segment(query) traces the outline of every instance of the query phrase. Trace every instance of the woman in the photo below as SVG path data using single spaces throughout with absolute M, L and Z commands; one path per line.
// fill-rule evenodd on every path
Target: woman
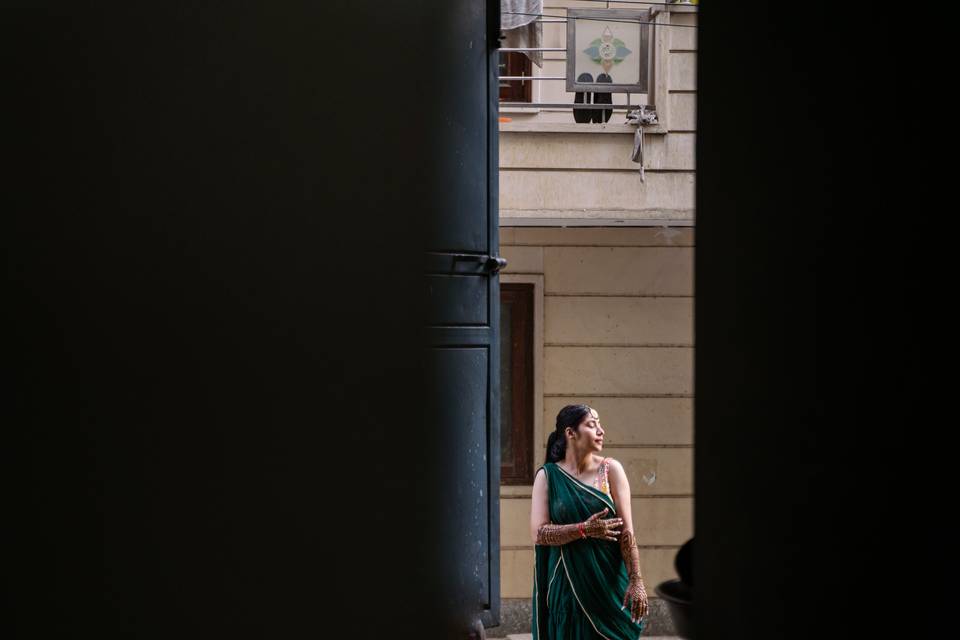
M 632 524 L 629 482 L 619 461 L 598 455 L 602 448 L 604 432 L 597 412 L 585 404 L 565 406 L 557 415 L 556 428 L 548 440 L 546 463 L 538 469 L 534 479 L 531 514 L 531 533 L 535 546 L 535 564 L 532 631 L 534 640 L 561 640 L 604 637 L 608 640 L 638 639 L 643 630 L 648 606 Z

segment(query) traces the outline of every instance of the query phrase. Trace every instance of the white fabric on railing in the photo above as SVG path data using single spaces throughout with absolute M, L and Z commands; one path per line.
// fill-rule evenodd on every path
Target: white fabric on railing
M 530 47 L 535 48 L 542 47 L 543 38 L 542 31 L 542 23 L 536 21 L 538 16 L 542 14 L 542 0 L 500 0 L 501 6 L 501 29 L 505 37 L 500 46 L 510 48 Z M 536 51 L 523 52 L 539 67 L 543 68 L 543 59 L 542 52 Z
M 632 124 L 637 126 L 631 160 L 636 163 L 639 163 L 640 179 L 645 182 L 643 159 L 643 126 L 657 123 L 657 115 L 655 111 L 647 109 L 646 105 L 641 105 L 639 108 L 628 112 L 626 116 L 626 120 L 628 124 Z
M 505 31 L 511 29 L 526 25 L 536 19 L 536 16 L 542 14 L 542 0 L 500 0 L 501 10 L 501 29 Z

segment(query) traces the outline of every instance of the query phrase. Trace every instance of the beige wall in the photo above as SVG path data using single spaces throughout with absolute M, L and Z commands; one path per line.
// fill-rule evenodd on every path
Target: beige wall
M 672 8 L 659 16 L 654 41 L 655 90 L 652 96 L 633 95 L 630 103 L 654 103 L 663 126 L 646 130 L 644 137 L 644 181 L 640 178 L 639 165 L 631 160 L 636 127 L 625 123 L 625 112 L 615 112 L 608 123 L 575 123 L 570 109 L 501 109 L 501 116 L 511 117 L 513 122 L 500 124 L 500 218 L 502 224 L 533 224 L 542 219 L 549 224 L 590 222 L 597 225 L 659 223 L 691 226 L 694 218 L 695 172 L 696 32 L 696 15 L 691 7 Z M 574 94 L 566 92 L 563 81 L 534 82 L 534 102 L 573 103 Z M 561 76 L 566 72 L 563 52 L 546 52 L 544 69 L 534 66 L 534 75 Z M 565 25 L 560 23 L 543 24 L 546 47 L 565 46 Z M 564 15 L 567 7 L 598 8 L 598 3 L 546 0 L 544 14 Z M 613 94 L 614 104 L 626 104 L 625 94 Z M 646 5 L 620 5 L 626 9 Z
M 574 123 L 571 110 L 501 111 L 514 120 L 500 125 L 500 215 L 501 253 L 508 261 L 501 281 L 528 281 L 536 283 L 535 405 L 539 414 L 535 427 L 535 467 L 543 462 L 547 437 L 562 405 L 584 401 L 598 409 L 607 432 L 605 452 L 625 464 L 631 486 L 634 524 L 648 589 L 675 576 L 673 561 L 677 548 L 693 535 L 693 265 L 695 169 L 696 29 L 658 27 L 655 101 L 663 126 L 645 133 L 645 182 L 631 159 L 635 128 L 625 123 L 625 112 L 615 112 L 607 124 Z M 528 534 L 531 487 L 501 487 L 501 597 L 528 598 L 532 595 L 533 547 Z M 546 81 L 534 84 L 534 102 L 573 102 L 562 82 Z M 696 9 L 682 8 L 657 18 L 663 24 L 696 25 Z M 547 53 L 544 69 L 534 66 L 534 75 L 564 75 L 563 53 Z M 565 24 L 544 24 L 545 47 L 565 46 Z M 567 7 L 597 8 L 599 3 L 544 0 L 544 13 L 562 15 Z M 626 103 L 625 95 L 614 94 L 614 104 Z
M 543 463 L 547 438 L 561 406 L 583 401 L 598 409 L 607 432 L 604 452 L 624 463 L 631 485 L 634 524 L 649 588 L 675 575 L 672 565 L 677 548 L 693 534 L 693 279 L 692 275 L 693 229 L 681 229 L 673 236 L 655 228 L 562 228 L 502 227 L 500 252 L 509 262 L 502 275 L 503 281 L 542 281 L 542 314 L 536 319 L 542 355 L 536 371 L 542 402 L 542 413 L 536 435 L 535 465 Z M 502 598 L 528 598 L 532 592 L 533 547 L 529 537 L 530 486 L 501 488 L 501 554 Z

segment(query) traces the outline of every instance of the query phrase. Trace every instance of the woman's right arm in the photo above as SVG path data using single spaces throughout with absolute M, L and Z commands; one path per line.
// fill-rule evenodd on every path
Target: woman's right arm
M 541 530 L 543 526 L 550 524 L 549 516 L 548 495 L 548 491 L 546 477 L 546 472 L 542 467 L 535 476 L 532 492 L 532 498 L 530 528 L 531 537 L 535 545 L 541 545 L 545 543 L 542 540 Z
M 541 469 L 542 473 L 538 472 L 535 478 L 532 493 L 531 520 L 531 537 L 536 545 L 559 546 L 586 537 L 601 538 L 614 541 L 619 531 L 611 531 L 623 522 L 618 519 L 599 520 L 600 516 L 608 511 L 608 508 L 589 517 L 587 521 L 580 523 L 558 525 L 550 523 L 547 491 L 546 472 Z

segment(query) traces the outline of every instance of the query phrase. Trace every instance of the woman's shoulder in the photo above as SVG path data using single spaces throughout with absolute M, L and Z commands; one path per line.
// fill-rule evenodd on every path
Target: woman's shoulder
M 539 483 L 541 476 L 544 482 L 548 482 L 548 478 L 550 474 L 549 470 L 549 466 L 553 464 L 548 462 L 540 466 L 535 470 L 534 475 L 534 484 Z
M 545 462 L 535 469 L 534 474 L 535 477 L 539 475 L 542 470 L 544 477 L 547 477 L 552 474 L 555 474 L 558 467 L 557 462 Z
M 605 457 L 602 463 L 607 465 L 609 469 L 613 469 L 620 472 L 623 472 L 623 467 L 621 463 L 617 459 L 610 457 Z

